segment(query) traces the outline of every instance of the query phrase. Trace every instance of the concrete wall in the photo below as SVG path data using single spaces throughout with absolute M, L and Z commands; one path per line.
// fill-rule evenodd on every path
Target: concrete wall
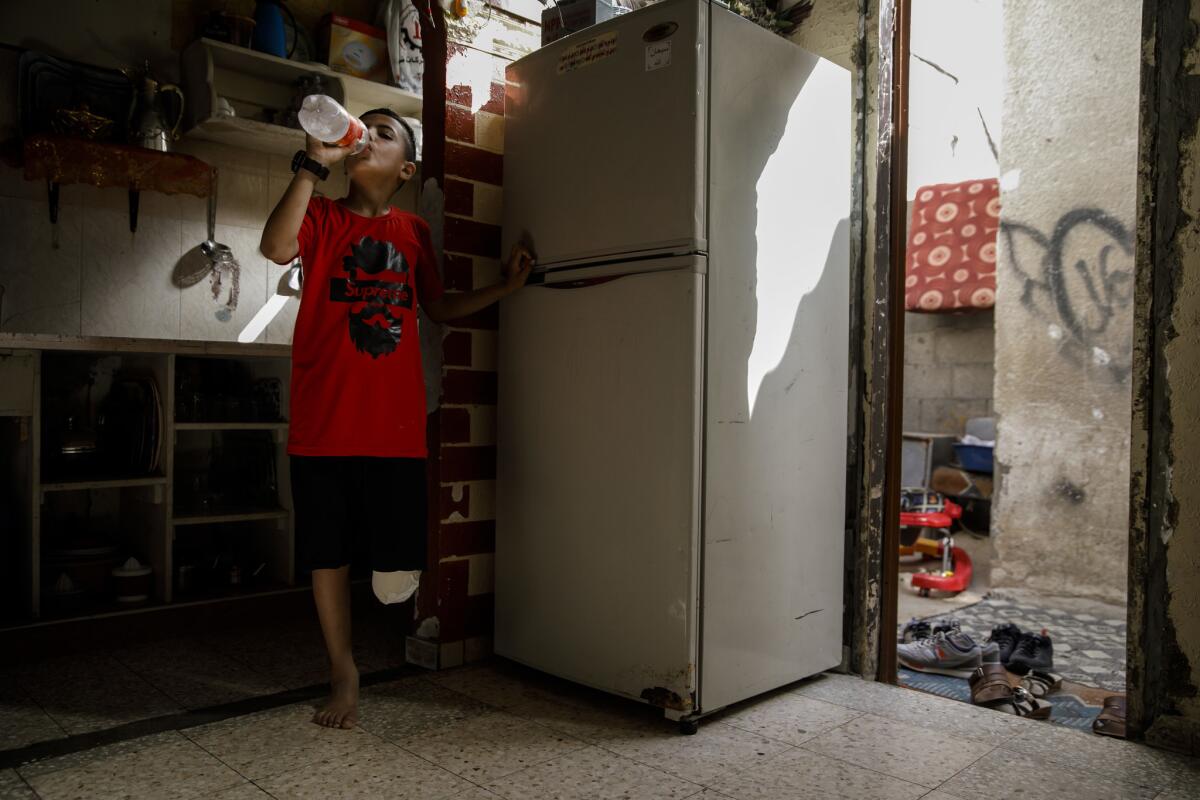
M 1127 560 L 1133 241 L 1136 183 L 1140 48 L 1140 3 L 1107 4 L 1101 15 L 1088 0 L 1006 0 L 1004 7 L 1006 86 L 1002 124 L 1006 137 L 1001 159 L 1003 213 L 996 308 L 996 409 L 1000 418 L 997 456 L 1001 478 L 993 521 L 999 563 L 995 583 L 1124 601 Z
M 905 321 L 904 430 L 910 432 L 943 433 L 961 435 L 967 418 L 989 416 L 993 413 L 994 337 L 994 311 L 988 310 L 968 314 L 946 315 L 907 313 Z
M 822 0 L 813 4 L 813 11 L 792 37 L 792 41 L 808 51 L 826 58 L 850 70 L 856 69 L 854 52 L 858 39 L 859 21 L 858 0 Z M 784 9 L 795 3 L 786 1 L 780 4 Z

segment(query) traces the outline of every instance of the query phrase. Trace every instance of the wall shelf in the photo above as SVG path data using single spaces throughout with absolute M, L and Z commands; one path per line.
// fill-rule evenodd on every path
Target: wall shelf
M 44 483 L 40 486 L 43 493 L 72 491 L 114 489 L 136 487 L 165 486 L 168 479 L 164 476 L 148 476 L 134 478 L 69 481 Z
M 288 60 L 229 44 L 202 38 L 192 43 L 182 54 L 181 63 L 188 103 L 185 119 L 186 135 L 241 148 L 289 156 L 305 145 L 305 133 L 301 130 L 272 122 L 275 115 L 289 108 L 300 81 L 307 78 L 320 78 L 326 94 L 343 104 L 353 114 L 361 114 L 373 108 L 389 107 L 402 116 L 420 120 L 423 100 L 420 95 L 387 85 L 336 72 L 321 64 Z M 234 109 L 233 117 L 221 111 L 221 99 Z
M 277 520 L 287 519 L 291 514 L 290 510 L 280 509 L 274 510 L 250 511 L 239 513 L 186 515 L 173 518 L 172 523 L 176 526 L 181 526 Z
M 175 422 L 176 431 L 235 431 L 242 430 L 285 431 L 288 427 L 288 422 Z

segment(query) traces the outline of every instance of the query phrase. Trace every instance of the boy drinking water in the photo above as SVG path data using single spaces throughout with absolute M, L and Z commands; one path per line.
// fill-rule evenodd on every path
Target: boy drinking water
M 411 128 L 391 110 L 377 109 L 361 116 L 369 134 L 367 146 L 358 154 L 308 138 L 307 151 L 295 154 L 293 179 L 267 221 L 260 243 L 263 255 L 283 265 L 300 256 L 303 266 L 302 298 L 293 336 L 289 451 L 297 535 L 303 556 L 312 571 L 313 594 L 331 665 L 331 698 L 312 720 L 327 727 L 350 728 L 357 722 L 358 674 L 351 652 L 349 565 L 357 544 L 369 548 L 375 593 L 382 602 L 400 602 L 412 596 L 426 561 L 426 405 L 417 324 L 417 304 L 437 323 L 476 313 L 525 285 L 533 263 L 529 251 L 515 246 L 504 270 L 504 282 L 471 292 L 445 295 L 437 270 L 429 229 L 423 219 L 390 206 L 389 199 L 415 172 L 415 140 Z M 351 183 L 346 197 L 336 201 L 312 195 L 333 164 L 343 160 Z

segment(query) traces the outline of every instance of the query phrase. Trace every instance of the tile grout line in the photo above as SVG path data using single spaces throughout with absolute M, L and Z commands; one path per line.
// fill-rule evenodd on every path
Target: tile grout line
M 303 703 L 325 695 L 328 684 L 316 684 L 311 686 L 247 698 L 201 709 L 184 710 L 179 713 L 136 720 L 112 727 L 34 743 L 24 747 L 0 751 L 0 768 L 14 768 L 51 759 L 173 731 L 180 733 L 192 741 L 184 732 L 193 728 Z M 403 678 L 410 668 L 401 667 L 381 670 L 363 675 L 360 685 L 367 687 Z
M 109 654 L 113 661 L 137 678 L 156 691 L 168 700 L 178 706 L 178 711 L 188 711 L 187 707 L 180 700 L 165 689 L 160 687 L 147 676 L 122 659 L 118 653 L 120 651 L 115 651 Z
M 42 795 L 38 793 L 25 777 L 18 770 L 14 769 L 12 770 L 17 777 L 28 789 L 33 796 L 39 800 L 42 800 Z
M 888 778 L 893 780 L 897 780 L 910 785 L 927 788 L 920 784 L 905 778 L 901 778 L 892 774 L 846 760 L 837 756 L 817 752 L 805 746 L 809 743 L 860 718 L 864 716 L 877 716 L 869 712 L 864 712 L 853 720 L 849 720 L 797 746 L 797 749 L 801 749 L 808 753 L 822 757 L 828 758 L 837 762 L 868 771 Z M 1002 747 L 1000 744 L 992 745 L 989 750 L 973 761 L 968 766 L 957 772 L 946 780 L 951 780 L 963 771 Z M 920 728 L 923 730 L 937 732 L 932 729 L 914 725 L 898 720 L 889 720 L 894 722 L 898 722 Z M 935 791 L 947 781 L 944 781 L 937 786 L 939 787 L 930 788 L 926 794 L 930 792 Z M 989 744 L 991 743 L 974 740 L 980 744 Z M 1004 740 L 1007 743 L 1015 734 Z M 885 717 L 879 717 L 883 719 L 889 719 Z
M 876 709 L 870 710 L 863 710 L 832 703 L 846 709 L 859 712 L 860 716 L 867 715 L 927 731 L 946 735 L 944 729 L 932 726 L 927 726 L 911 719 L 892 715 L 889 711 Z M 966 706 L 970 708 L 977 708 L 976 706 L 918 690 L 905 687 L 897 687 L 924 697 L 936 698 L 952 704 L 956 707 Z M 1004 745 L 1021 734 L 1021 730 L 1003 733 L 1004 739 L 993 746 L 999 747 Z M 962 736 L 982 744 L 991 744 L 993 742 L 969 736 Z M 829 704 L 829 700 L 823 700 Z
M 50 713 L 34 695 L 27 690 L 18 677 L 15 681 L 25 698 L 35 706 L 62 734 L 61 738 L 65 738 L 71 735 L 61 723 L 56 719 Z
M 709 789 L 711 782 L 731 775 L 742 773 L 780 757 L 798 748 L 793 745 L 767 739 L 773 743 L 784 744 L 784 749 L 773 755 L 764 758 L 764 762 L 757 765 L 747 765 L 741 768 L 732 768 L 714 776 L 704 783 L 697 783 L 704 789 Z M 607 747 L 603 744 L 597 742 L 596 746 L 611 754 L 677 779 L 689 782 L 695 782 L 688 779 L 662 769 L 654 764 L 649 764 L 640 760 L 636 757 L 625 754 Z
M 973 768 L 985 759 L 1002 749 L 1004 745 L 998 745 L 993 748 L 956 772 L 929 792 L 931 793 L 935 791 L 943 791 L 945 786 L 967 771 Z

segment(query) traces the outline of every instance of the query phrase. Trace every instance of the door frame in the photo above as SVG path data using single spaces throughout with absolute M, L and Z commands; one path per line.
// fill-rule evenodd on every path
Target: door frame
M 904 266 L 907 166 L 907 108 L 910 0 L 859 0 L 860 32 L 856 62 L 859 68 L 858 135 L 855 211 L 860 222 L 854 234 L 858 248 L 854 262 L 856 277 L 853 322 L 854 334 L 851 357 L 856 390 L 855 429 L 850 440 L 853 490 L 846 495 L 856 500 L 849 517 L 854 527 L 847 548 L 849 568 L 847 607 L 851 623 L 847 669 L 869 679 L 892 683 L 896 681 L 895 627 L 897 612 L 900 476 L 900 452 L 903 406 Z
M 1200 128 L 1200 104 L 1179 79 L 1184 59 L 1198 46 L 1186 40 L 1191 8 L 1200 0 L 1163 0 L 1143 3 L 1134 338 L 1133 391 L 1131 438 L 1126 686 L 1128 738 L 1177 749 L 1190 732 L 1169 714 L 1171 698 L 1167 667 L 1175 660 L 1173 623 L 1168 614 L 1167 555 L 1163 535 L 1173 523 L 1171 503 L 1170 392 L 1165 354 L 1175 302 L 1173 287 L 1182 263 L 1171 245 L 1179 221 L 1197 210 L 1180 179 L 1179 164 L 1188 134 Z M 895 683 L 898 570 L 899 454 L 902 437 L 904 307 L 903 299 L 909 36 L 912 0 L 860 0 L 860 59 L 860 87 L 873 102 L 861 114 L 862 215 L 858 330 L 861 388 L 854 448 L 859 456 L 857 528 L 849 551 L 854 559 L 849 669 L 869 679 Z

